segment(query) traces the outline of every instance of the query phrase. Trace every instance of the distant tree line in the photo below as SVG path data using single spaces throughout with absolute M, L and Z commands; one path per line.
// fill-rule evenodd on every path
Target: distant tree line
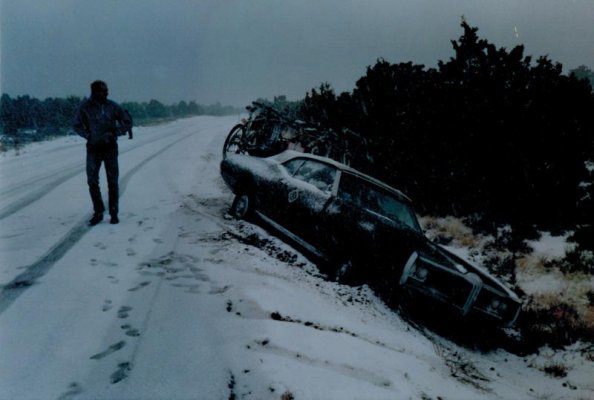
M 162 119 L 180 118 L 185 117 L 203 115 L 221 116 L 237 114 L 243 111 L 235 107 L 218 103 L 211 105 L 203 105 L 199 104 L 194 101 L 181 101 L 176 104 L 167 106 L 154 99 L 147 102 L 140 103 L 134 102 L 125 102 L 121 103 L 122 107 L 130 112 L 133 117 L 134 121 L 140 124 Z
M 479 38 L 475 28 L 462 21 L 463 35 L 453 43 L 454 56 L 434 68 L 408 63 L 393 64 L 381 59 L 358 80 L 353 91 L 337 95 L 327 83 L 309 91 L 297 110 L 296 117 L 342 135 L 342 141 L 355 140 L 346 132 L 358 132 L 365 140 L 367 150 L 353 154 L 351 165 L 397 187 L 414 199 L 418 209 L 422 214 L 449 215 L 467 218 L 475 228 L 496 233 L 501 225 L 509 225 L 518 241 L 506 244 L 513 249 L 541 229 L 554 231 L 577 229 L 576 235 L 586 247 L 594 250 L 594 206 L 594 97 L 591 84 L 592 72 L 584 67 L 566 77 L 562 72 L 562 65 L 542 56 L 534 62 L 530 56 L 524 56 L 524 46 L 517 46 L 508 51 Z
M 3 134 L 16 135 L 23 131 L 35 131 L 42 135 L 71 126 L 77 109 L 81 101 L 79 97 L 72 96 L 65 99 L 55 98 L 48 98 L 43 101 L 31 97 L 27 95 L 17 97 L 13 99 L 8 94 L 3 94 L 0 98 L 0 125 Z
M 7 145 L 45 139 L 49 136 L 68 134 L 72 132 L 71 127 L 82 98 L 74 96 L 64 98 L 48 98 L 42 101 L 27 95 L 12 98 L 7 94 L 3 94 L 0 99 L 0 127 L 2 134 L 2 142 Z M 234 107 L 218 103 L 211 105 L 202 105 L 192 101 L 182 101 L 172 105 L 165 105 L 154 99 L 147 102 L 121 102 L 122 107 L 130 112 L 136 125 L 140 125 L 170 119 L 201 115 L 212 115 L 217 116 L 237 114 L 242 111 Z

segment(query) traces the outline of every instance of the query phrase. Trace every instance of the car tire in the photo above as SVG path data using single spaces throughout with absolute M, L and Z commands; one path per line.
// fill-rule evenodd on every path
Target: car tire
M 336 271 L 334 275 L 335 281 L 344 284 L 354 286 L 360 285 L 362 280 L 360 276 L 357 276 L 357 268 L 350 259 L 344 259 L 339 262 L 335 263 Z
M 253 197 L 246 193 L 238 193 L 235 197 L 232 204 L 231 209 L 231 213 L 235 218 L 244 220 L 248 219 L 252 216 L 253 212 Z

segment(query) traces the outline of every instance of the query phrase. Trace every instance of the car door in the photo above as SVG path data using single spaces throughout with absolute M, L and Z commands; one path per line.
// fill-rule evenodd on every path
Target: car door
M 299 157 L 287 161 L 279 165 L 280 175 L 273 180 L 269 180 L 259 188 L 260 210 L 266 217 L 282 227 L 286 228 L 289 221 L 289 188 L 294 186 L 293 182 L 293 176 L 300 166 L 305 162 L 304 158 Z
M 370 248 L 375 239 L 375 224 L 370 215 L 362 206 L 366 198 L 370 193 L 369 187 L 350 173 L 341 172 L 338 176 L 333 195 L 321 216 L 323 230 L 319 232 L 321 242 L 328 246 L 325 251 L 331 256 L 339 258 L 343 257 L 347 259 L 358 253 L 363 253 Z
M 317 240 L 321 222 L 321 214 L 331 197 L 337 172 L 334 166 L 320 161 L 308 159 L 304 161 L 294 173 L 291 180 L 284 187 L 284 195 L 286 199 L 287 208 L 284 217 L 284 226 L 296 236 L 317 248 Z

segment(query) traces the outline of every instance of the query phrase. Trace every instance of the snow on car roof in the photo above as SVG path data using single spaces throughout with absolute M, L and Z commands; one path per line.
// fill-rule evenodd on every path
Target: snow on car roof
M 405 200 L 412 203 L 412 200 L 406 195 L 399 190 L 377 179 L 363 173 L 355 169 L 330 158 L 312 154 L 310 153 L 305 153 L 293 150 L 286 150 L 278 154 L 272 156 L 268 158 L 279 163 L 283 163 L 291 159 L 299 157 L 312 159 L 330 164 L 342 171 L 350 173 L 381 187 L 401 197 Z

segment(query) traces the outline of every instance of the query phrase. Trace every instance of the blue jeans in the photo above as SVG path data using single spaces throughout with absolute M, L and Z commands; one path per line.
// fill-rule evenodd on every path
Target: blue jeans
M 109 214 L 116 217 L 118 213 L 119 188 L 118 181 L 119 177 L 118 156 L 118 148 L 117 143 L 108 143 L 106 144 L 87 144 L 87 154 L 86 165 L 87 179 L 89 190 L 93 205 L 94 212 L 98 214 L 103 214 L 105 207 L 103 202 L 99 184 L 99 172 L 102 164 L 104 162 L 108 186 Z

